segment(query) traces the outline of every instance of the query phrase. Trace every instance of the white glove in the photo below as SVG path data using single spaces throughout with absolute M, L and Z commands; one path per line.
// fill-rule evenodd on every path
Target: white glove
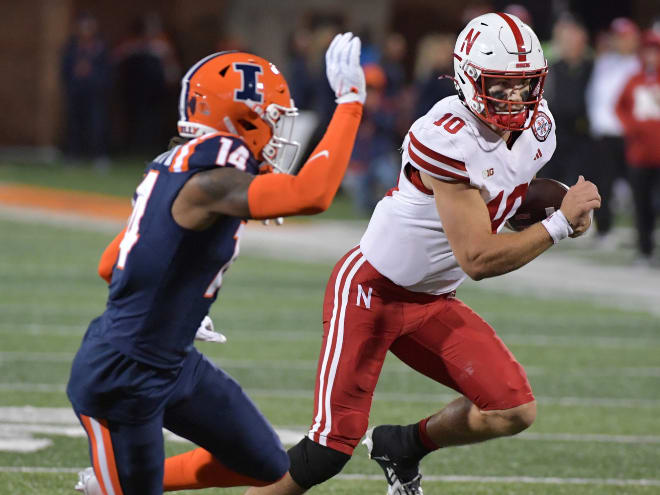
M 360 64 L 361 43 L 359 38 L 349 32 L 336 35 L 326 52 L 326 73 L 330 87 L 335 93 L 337 103 L 359 102 L 364 103 L 366 96 L 366 88 L 364 72 Z
M 225 343 L 228 339 L 221 333 L 214 331 L 214 325 L 209 315 L 205 316 L 196 332 L 195 340 L 208 342 L 212 342 Z

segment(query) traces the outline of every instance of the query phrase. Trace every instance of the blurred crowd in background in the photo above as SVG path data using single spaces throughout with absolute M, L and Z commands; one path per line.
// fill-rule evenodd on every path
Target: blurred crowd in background
M 566 10 L 554 21 L 551 39 L 542 41 L 550 69 L 544 93 L 556 121 L 558 150 L 541 175 L 572 185 L 581 174 L 598 185 L 604 204 L 595 215 L 597 233 L 593 244 L 607 250 L 614 243 L 611 234 L 614 210 L 634 210 L 638 239 L 639 265 L 652 263 L 654 221 L 660 210 L 660 20 L 650 19 L 647 26 L 639 26 L 628 18 L 614 18 L 606 31 L 589 33 L 579 18 Z M 93 13 L 80 13 L 70 40 L 62 50 L 61 73 L 66 102 L 67 130 L 63 150 L 71 160 L 90 159 L 100 171 L 111 166 L 111 155 L 131 153 L 150 156 L 161 151 L 176 128 L 179 82 L 184 70 L 178 52 L 158 15 L 152 12 L 136 20 L 127 36 L 115 46 L 105 44 Z M 457 26 L 455 32 L 428 33 L 415 47 L 414 55 L 403 35 L 392 31 L 375 43 L 368 31 L 358 32 L 362 40 L 362 58 L 368 90 L 364 114 L 343 189 L 351 196 L 357 216 L 368 214 L 385 192 L 396 184 L 400 167 L 399 147 L 411 123 L 441 99 L 456 93 L 452 82 L 454 41 L 462 26 Z M 335 106 L 325 78 L 323 55 L 334 34 L 347 28 L 344 16 L 324 14 L 307 16 L 291 31 L 287 42 L 288 60 L 278 64 L 288 80 L 296 106 L 312 118 L 310 146 L 321 137 Z M 534 20 L 524 6 L 510 5 L 505 9 L 534 28 Z M 223 40 L 208 52 L 230 49 L 251 50 L 237 41 Z M 484 11 L 472 8 L 465 11 L 464 22 Z

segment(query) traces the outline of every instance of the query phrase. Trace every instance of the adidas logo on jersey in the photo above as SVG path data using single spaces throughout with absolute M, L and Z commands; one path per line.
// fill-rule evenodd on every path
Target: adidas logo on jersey
M 541 151 L 539 147 L 537 150 L 536 156 L 535 154 L 533 161 L 534 160 L 536 160 L 542 157 L 543 156 Z

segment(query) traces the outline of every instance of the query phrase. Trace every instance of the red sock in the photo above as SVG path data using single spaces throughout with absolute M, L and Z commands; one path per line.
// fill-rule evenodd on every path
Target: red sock
M 429 436 L 426 427 L 430 417 L 422 420 L 418 423 L 419 427 L 419 436 L 420 440 L 424 446 L 426 448 L 430 451 L 434 451 L 440 448 Z
M 164 480 L 164 491 L 173 491 L 187 489 L 198 489 L 212 487 L 258 486 L 264 486 L 271 483 L 245 476 L 229 469 L 222 464 L 207 451 L 200 447 L 191 451 L 165 459 Z

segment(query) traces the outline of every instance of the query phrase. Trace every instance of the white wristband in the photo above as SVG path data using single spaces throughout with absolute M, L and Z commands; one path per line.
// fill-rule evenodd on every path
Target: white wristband
M 541 222 L 553 240 L 553 243 L 556 244 L 573 233 L 573 230 L 568 221 L 561 210 L 557 210 L 552 215 Z

